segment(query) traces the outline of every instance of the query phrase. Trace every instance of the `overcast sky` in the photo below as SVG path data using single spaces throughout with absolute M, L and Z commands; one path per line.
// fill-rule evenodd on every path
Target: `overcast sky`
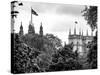
M 70 28 L 73 34 L 74 27 L 75 28 L 76 26 L 77 34 L 78 34 L 80 29 L 83 30 L 85 36 L 86 34 L 87 28 L 90 35 L 91 34 L 91 30 L 90 27 L 89 27 L 84 19 L 84 17 L 82 17 L 82 13 L 81 12 L 85 7 L 86 6 L 79 5 L 63 4 L 58 4 L 48 3 L 44 3 L 28 2 L 22 2 L 23 4 L 23 6 L 19 6 L 14 9 L 19 11 L 19 13 L 16 19 L 15 20 L 15 32 L 19 32 L 19 28 L 21 24 L 21 21 L 24 29 L 24 33 L 27 33 L 28 31 L 29 21 L 30 23 L 31 17 L 31 7 L 37 12 L 39 16 L 37 16 L 33 15 L 33 22 L 35 29 L 36 33 L 39 33 L 39 30 L 41 22 L 42 22 L 44 34 L 49 33 L 51 33 L 59 37 L 62 41 L 62 42 L 66 41 L 68 44 L 68 36 L 69 30 Z M 75 21 L 79 22 L 77 23 L 79 24 L 75 25 Z

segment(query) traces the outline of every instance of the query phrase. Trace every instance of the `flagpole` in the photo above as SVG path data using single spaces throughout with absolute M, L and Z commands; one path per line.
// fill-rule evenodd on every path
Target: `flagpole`
M 32 23 L 32 6 L 31 8 L 31 25 Z

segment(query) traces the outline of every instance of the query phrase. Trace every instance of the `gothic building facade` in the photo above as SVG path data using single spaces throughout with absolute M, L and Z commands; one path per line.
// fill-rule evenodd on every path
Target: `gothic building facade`
M 33 34 L 37 34 L 35 32 L 35 28 L 33 23 L 31 22 L 28 27 L 28 34 L 35 35 Z M 23 30 L 22 21 L 21 24 L 19 32 L 19 36 L 23 36 L 24 32 Z M 42 22 L 41 22 L 39 34 L 41 36 L 43 36 L 43 29 Z
M 35 32 L 35 29 L 33 23 L 30 23 L 29 26 L 28 30 L 28 34 L 33 34 L 34 36 Z
M 87 46 L 87 44 L 93 40 L 93 33 L 90 34 L 92 35 L 88 35 L 88 29 L 87 31 L 87 35 L 83 35 L 83 31 L 81 32 L 80 30 L 78 35 L 77 33 L 76 35 L 76 28 L 74 28 L 74 34 L 71 34 L 71 30 L 69 30 L 69 36 L 68 41 L 69 39 L 69 44 L 72 44 L 73 46 L 73 51 L 75 52 L 77 50 L 80 56 L 81 55 L 82 55 L 88 52 L 88 50 L 86 46 Z

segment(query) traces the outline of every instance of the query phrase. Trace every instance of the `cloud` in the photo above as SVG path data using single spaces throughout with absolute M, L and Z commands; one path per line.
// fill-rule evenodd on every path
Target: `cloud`
M 81 14 L 81 12 L 84 8 L 84 6 L 80 5 L 73 5 L 66 4 L 62 5 L 59 5 L 59 6 L 56 10 L 57 13 L 60 14 L 68 14 L 76 16 L 78 15 L 79 17 Z
M 26 1 L 22 2 L 25 4 L 24 10 L 28 10 L 29 11 L 30 10 L 30 6 L 39 13 L 53 13 L 61 15 L 66 15 L 67 14 L 77 16 L 77 15 L 81 15 L 81 10 L 83 10 L 85 6 L 81 5 L 75 5 L 67 4 L 63 4 L 49 3 L 35 2 L 24 2 Z
M 40 15 L 38 16 L 34 16 L 33 14 L 33 21 L 36 33 L 40 33 L 39 32 L 40 23 L 42 22 L 43 26 L 43 30 L 44 34 L 49 33 L 51 33 L 58 36 L 62 41 L 66 41 L 68 42 L 67 36 L 68 38 L 69 29 L 71 28 L 73 34 L 73 30 L 75 26 L 75 23 L 73 22 L 78 21 L 78 23 L 76 27 L 77 31 L 78 34 L 79 32 L 79 28 L 83 29 L 83 31 L 86 31 L 88 28 L 87 24 L 86 26 L 86 21 L 84 19 L 81 15 L 80 11 L 84 9 L 84 6 L 78 5 L 74 5 L 62 4 L 48 3 L 44 3 L 28 2 L 23 2 L 24 5 L 21 7 L 17 8 L 17 10 L 21 13 L 19 13 L 15 23 L 16 32 L 19 32 L 20 22 L 22 21 L 24 29 L 24 32 L 27 33 L 28 29 L 29 22 L 31 18 L 31 7 Z

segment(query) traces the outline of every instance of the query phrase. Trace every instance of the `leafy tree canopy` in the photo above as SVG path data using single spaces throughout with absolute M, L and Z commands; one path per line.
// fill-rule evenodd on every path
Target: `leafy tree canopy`
M 91 6 L 87 7 L 87 5 L 84 10 L 82 12 L 85 19 L 86 21 L 87 19 L 87 22 L 90 26 L 93 32 L 96 28 L 97 30 L 97 6 Z

